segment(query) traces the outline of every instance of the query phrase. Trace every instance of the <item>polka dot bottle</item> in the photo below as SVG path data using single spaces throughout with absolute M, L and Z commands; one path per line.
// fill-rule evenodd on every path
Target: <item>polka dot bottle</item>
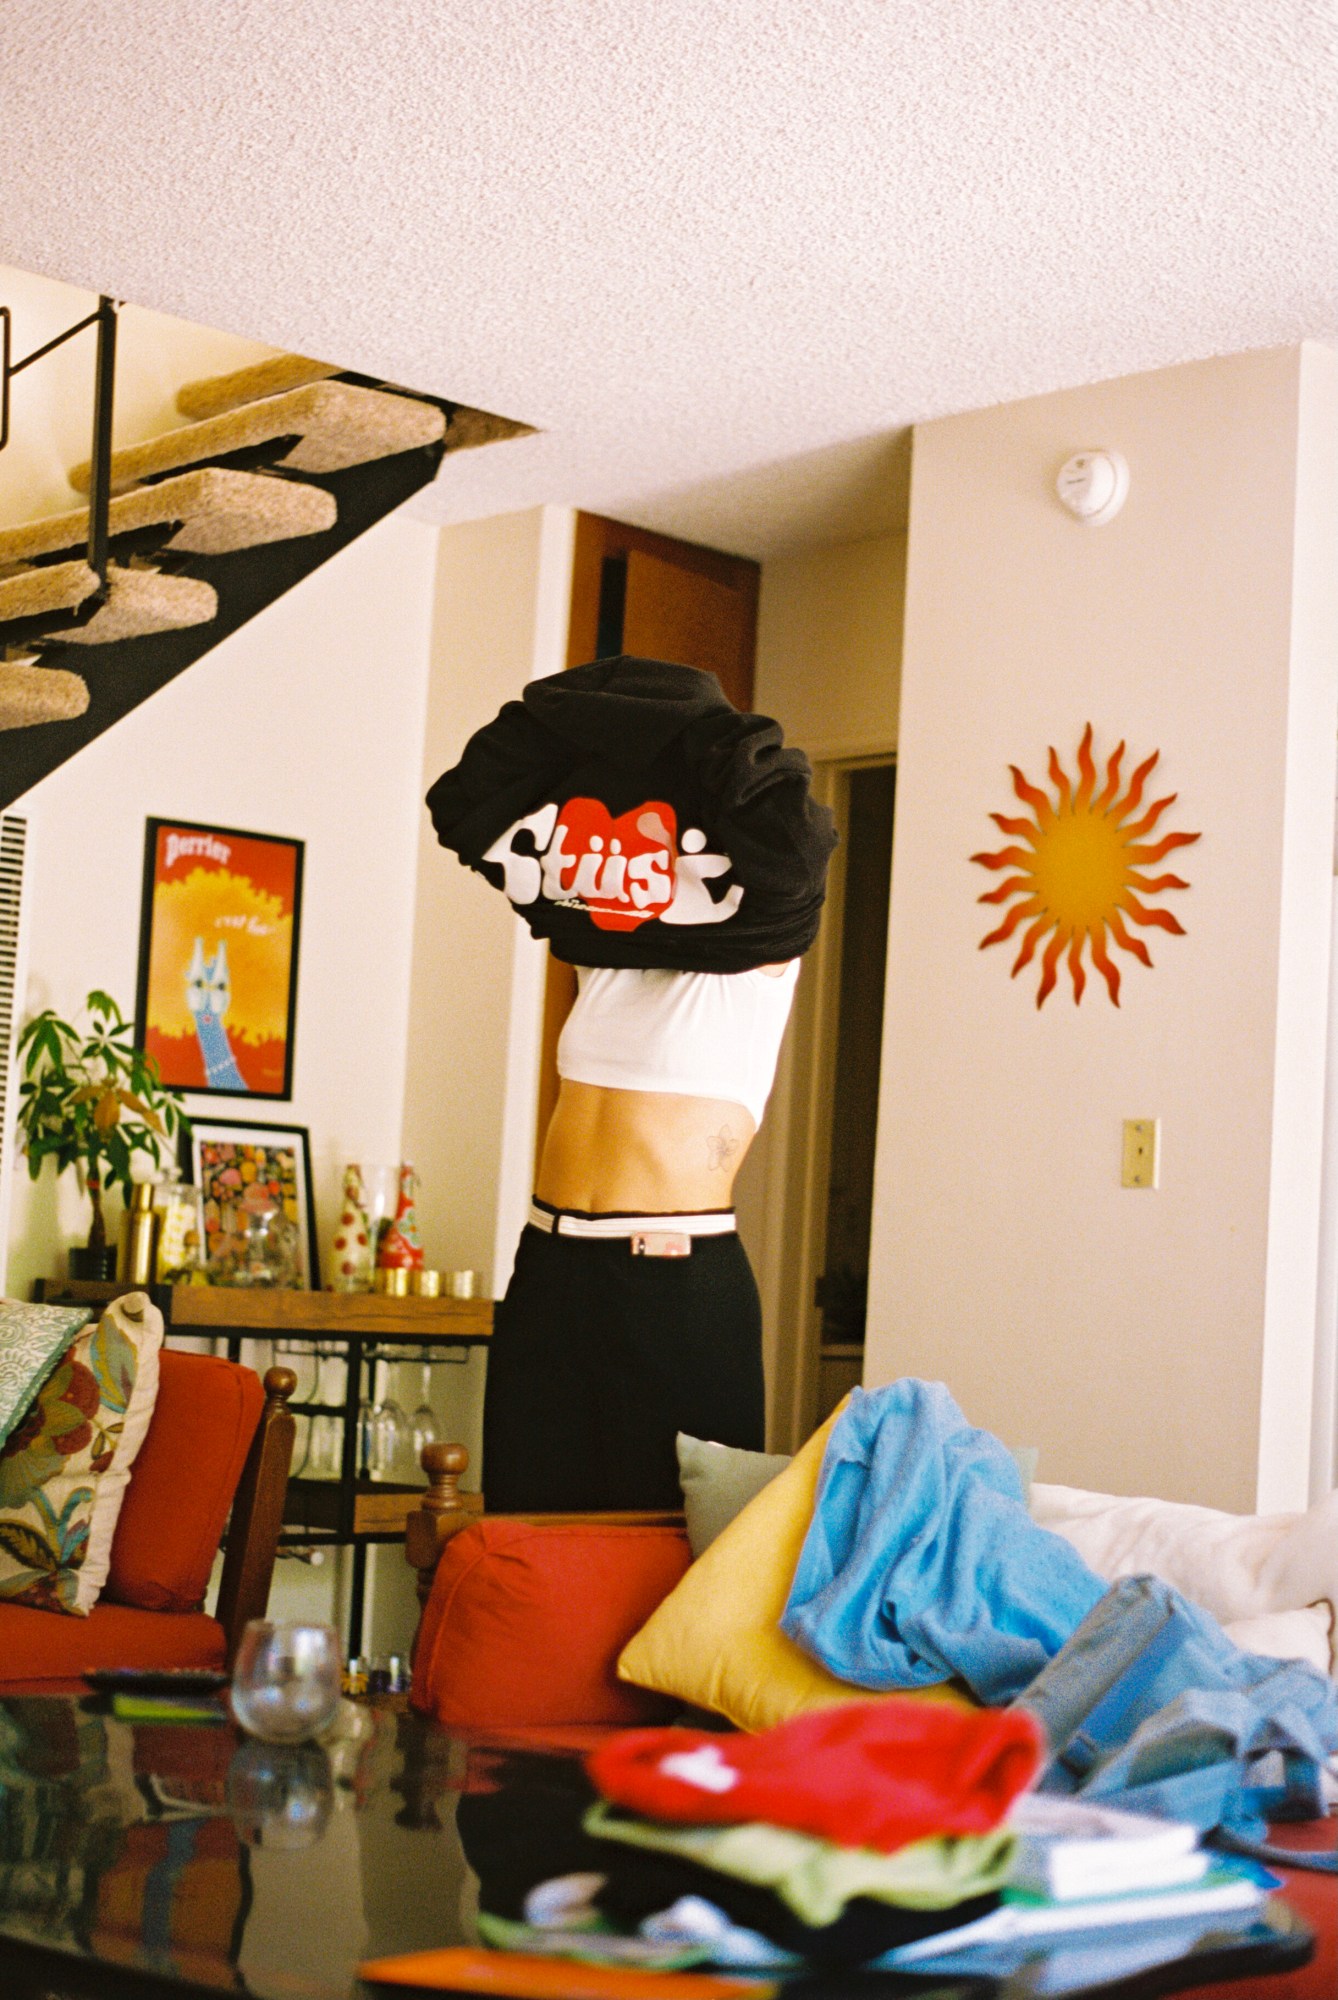
M 331 1287 L 334 1291 L 357 1292 L 370 1290 L 372 1281 L 373 1255 L 365 1206 L 365 1198 L 361 1166 L 351 1163 L 345 1169 L 343 1180 L 343 1206 L 331 1244 L 329 1276 Z

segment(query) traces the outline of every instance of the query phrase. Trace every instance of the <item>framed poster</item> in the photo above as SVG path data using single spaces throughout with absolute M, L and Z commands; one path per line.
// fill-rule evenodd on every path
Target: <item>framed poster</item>
M 284 1281 L 298 1289 L 319 1288 L 319 1264 L 311 1175 L 308 1128 L 198 1118 L 181 1144 L 183 1175 L 203 1193 L 206 1269 L 212 1284 L 263 1283 L 248 1271 L 267 1232 L 262 1223 L 276 1201 L 296 1233 L 292 1276 Z
M 153 818 L 147 821 L 135 1021 L 137 1044 L 157 1061 L 163 1085 L 196 1093 L 286 1099 L 291 1096 L 304 843 L 300 840 Z

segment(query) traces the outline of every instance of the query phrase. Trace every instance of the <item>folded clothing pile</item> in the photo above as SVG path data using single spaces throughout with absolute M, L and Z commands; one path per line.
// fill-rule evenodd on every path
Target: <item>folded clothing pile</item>
M 1030 1718 L 1019 1712 L 979 1712 L 895 1699 L 818 1711 L 757 1735 L 707 1733 L 680 1728 L 623 1732 L 587 1759 L 586 1774 L 599 1796 L 592 1804 L 557 1767 L 548 1772 L 546 1796 L 536 1797 L 534 1785 L 461 1801 L 459 1827 L 469 1858 L 480 1874 L 482 1908 L 507 1924 L 495 1941 L 547 1952 L 573 1947 L 582 1957 L 621 1956 L 627 1931 L 669 1940 L 710 1912 L 709 1940 L 692 1955 L 737 1964 L 758 1947 L 822 1963 L 856 1963 L 985 1914 L 996 1905 L 1012 1862 L 1017 1837 L 1004 1823 L 1012 1802 L 1037 1774 L 1042 1739 Z M 540 1865 L 551 1879 L 538 1890 Z

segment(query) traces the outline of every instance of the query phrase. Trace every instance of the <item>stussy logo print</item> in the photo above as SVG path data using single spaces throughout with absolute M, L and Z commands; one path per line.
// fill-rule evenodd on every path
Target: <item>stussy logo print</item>
M 652 919 L 675 925 L 721 924 L 734 914 L 742 901 L 743 889 L 736 884 L 717 902 L 706 883 L 730 870 L 730 857 L 707 852 L 705 833 L 689 826 L 679 836 L 674 808 L 663 801 L 648 801 L 615 819 L 598 799 L 572 798 L 560 808 L 552 803 L 516 821 L 482 856 L 503 869 L 507 897 L 521 909 L 542 897 L 562 906 L 587 912 L 597 929 L 627 932 Z

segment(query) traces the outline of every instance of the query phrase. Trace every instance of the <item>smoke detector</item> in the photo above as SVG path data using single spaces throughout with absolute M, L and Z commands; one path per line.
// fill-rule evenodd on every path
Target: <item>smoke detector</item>
M 1104 525 L 1115 517 L 1123 506 L 1129 487 L 1128 464 L 1120 453 L 1104 449 L 1088 449 L 1071 456 L 1057 474 L 1056 489 L 1061 502 L 1083 525 Z

